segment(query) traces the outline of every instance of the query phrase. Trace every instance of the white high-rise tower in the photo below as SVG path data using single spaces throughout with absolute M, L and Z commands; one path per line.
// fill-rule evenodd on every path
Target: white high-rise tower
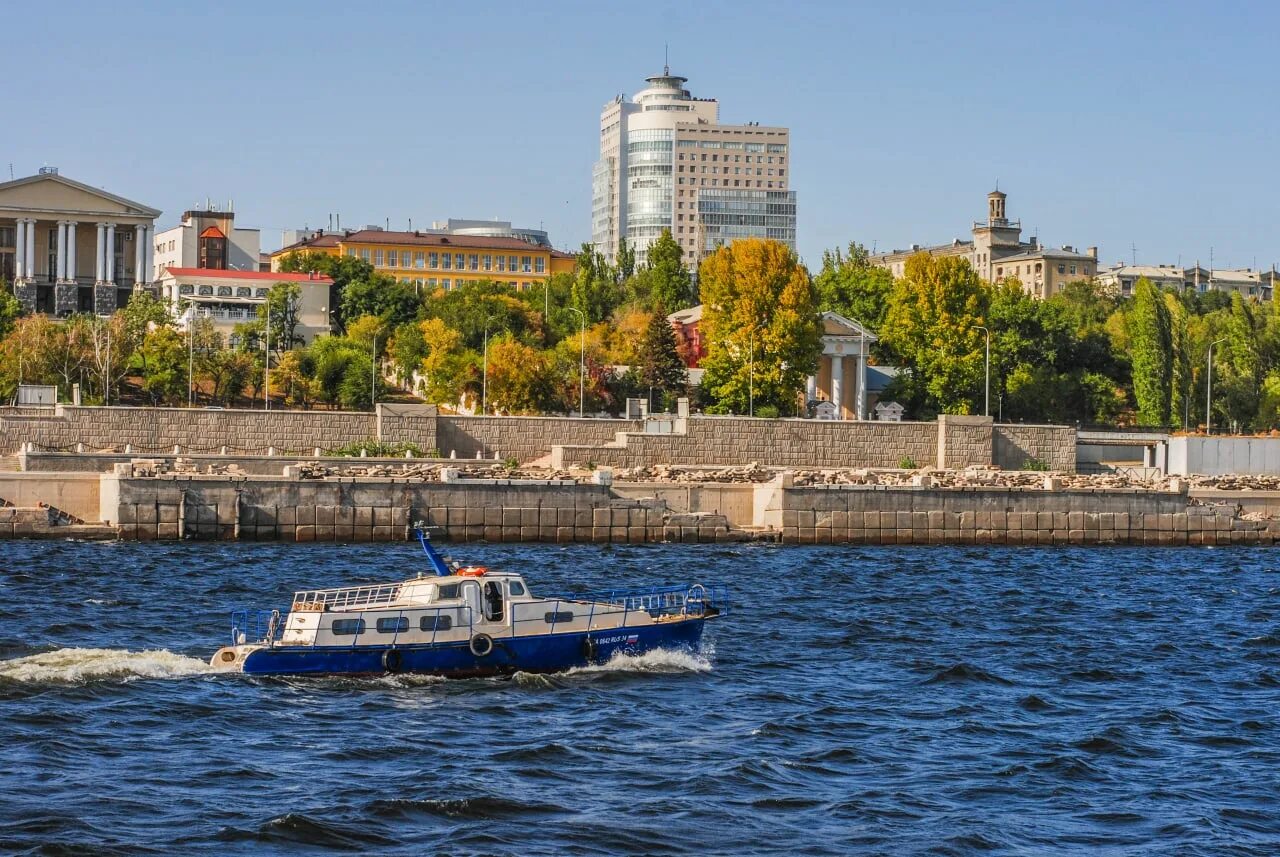
M 600 126 L 600 158 L 593 170 L 592 239 L 597 249 L 613 262 L 620 238 L 626 238 L 636 251 L 638 264 L 645 261 L 649 244 L 669 228 L 684 252 L 684 260 L 694 269 L 704 255 L 740 237 L 767 237 L 795 247 L 796 196 L 788 190 L 790 166 L 789 133 L 787 128 L 720 124 L 717 100 L 694 98 L 686 88 L 687 78 L 672 75 L 666 67 L 662 75 L 648 78 L 648 86 L 629 101 L 621 94 L 603 108 Z

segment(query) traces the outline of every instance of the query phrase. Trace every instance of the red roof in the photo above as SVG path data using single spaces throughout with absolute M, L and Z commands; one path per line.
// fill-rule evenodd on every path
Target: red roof
M 201 232 L 198 237 L 203 238 L 226 238 L 225 234 L 216 226 L 211 225 Z
M 331 279 L 320 274 L 251 271 L 170 267 L 165 270 L 170 275 L 180 277 L 195 277 L 215 279 L 221 278 L 226 279 L 251 280 L 279 282 L 309 282 L 332 283 Z

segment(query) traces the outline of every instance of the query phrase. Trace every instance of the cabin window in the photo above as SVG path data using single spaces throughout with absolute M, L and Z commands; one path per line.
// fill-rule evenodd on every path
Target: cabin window
M 486 581 L 483 586 L 483 616 L 488 621 L 501 621 L 503 617 L 503 600 L 501 586 L 493 581 Z
M 549 612 L 545 613 L 544 620 L 547 624 L 554 624 L 570 622 L 574 620 L 574 613 L 571 611 L 561 611 L 557 612 Z
M 459 597 L 459 583 L 454 583 L 450 584 L 443 584 L 439 586 L 439 599 L 455 599 Z
M 377 619 L 376 628 L 379 633 L 402 633 L 407 631 L 409 626 L 409 621 L 407 617 L 402 616 L 398 617 L 386 617 Z
M 354 636 L 362 633 L 365 629 L 365 623 L 363 619 L 338 619 L 333 622 L 331 630 L 335 636 Z
M 423 616 L 420 620 L 420 630 L 428 632 L 450 630 L 452 627 L 452 617 L 448 615 L 435 615 L 433 616 Z
M 511 581 L 509 587 L 510 595 L 515 596 L 521 596 L 526 594 L 526 591 L 522 583 L 517 581 Z

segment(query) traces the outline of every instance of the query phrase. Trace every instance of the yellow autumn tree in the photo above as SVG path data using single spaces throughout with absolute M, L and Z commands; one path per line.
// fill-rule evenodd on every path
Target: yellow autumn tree
M 821 331 L 817 313 L 816 295 L 809 273 L 787 246 L 776 241 L 753 238 L 738 240 L 705 258 L 699 269 L 699 288 L 703 303 L 701 327 L 706 350 L 702 390 L 711 400 L 708 411 L 720 413 L 747 413 L 753 402 L 755 413 L 790 415 L 797 411 L 805 378 L 815 372 L 821 352 Z

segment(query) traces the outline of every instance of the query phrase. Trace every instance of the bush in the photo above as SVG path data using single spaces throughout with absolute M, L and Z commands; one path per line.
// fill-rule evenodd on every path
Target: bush
M 362 453 L 369 457 L 404 457 L 407 452 L 416 458 L 425 457 L 439 457 L 438 448 L 425 451 L 418 445 L 412 442 L 404 442 L 386 443 L 375 440 L 365 440 L 356 442 L 325 451 L 326 455 L 359 457 Z
M 1029 457 L 1023 464 L 1021 469 L 1025 471 L 1048 471 L 1051 469 L 1049 463 L 1041 458 Z
M 758 407 L 754 410 L 755 417 L 775 419 L 779 417 L 779 409 L 776 405 L 769 404 Z
M 899 461 L 897 466 L 901 469 L 908 469 L 912 470 L 917 469 L 918 466 L 915 460 L 909 456 L 904 456 Z

